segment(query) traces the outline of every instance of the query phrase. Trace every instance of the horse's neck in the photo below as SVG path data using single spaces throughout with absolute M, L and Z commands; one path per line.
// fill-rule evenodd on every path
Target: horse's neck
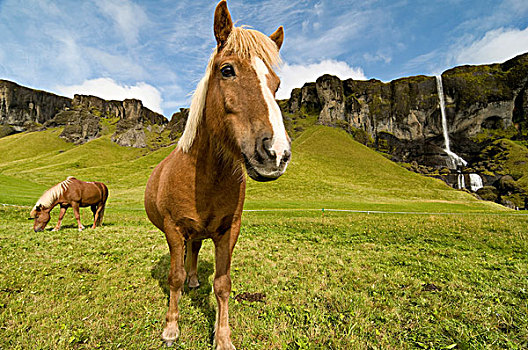
M 207 128 L 206 123 L 201 123 L 198 128 L 196 136 L 190 151 L 190 156 L 194 159 L 197 169 L 196 176 L 202 177 L 205 182 L 217 183 L 222 182 L 232 182 L 241 183 L 245 179 L 242 166 L 242 159 L 237 159 L 232 155 L 230 151 L 226 151 L 226 147 L 221 144 L 222 140 L 216 139 L 213 134 Z
M 49 213 L 53 208 L 59 204 L 59 199 L 57 198 L 50 206 L 43 209 L 43 211 L 47 211 Z

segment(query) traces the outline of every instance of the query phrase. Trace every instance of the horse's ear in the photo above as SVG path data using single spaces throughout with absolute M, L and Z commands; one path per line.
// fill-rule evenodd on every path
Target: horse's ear
M 231 32 L 233 27 L 233 23 L 230 14 L 228 10 L 226 0 L 221 0 L 218 4 L 215 11 L 214 20 L 214 33 L 217 43 L 219 47 L 223 45 L 227 40 Z
M 283 43 L 284 37 L 284 31 L 282 26 L 280 26 L 274 33 L 270 35 L 270 37 L 276 44 L 278 49 L 280 49 Z

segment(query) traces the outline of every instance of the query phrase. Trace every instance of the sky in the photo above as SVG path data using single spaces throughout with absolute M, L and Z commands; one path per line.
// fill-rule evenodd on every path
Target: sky
M 0 79 L 12 80 L 22 85 L 70 97 L 77 93 L 95 95 L 108 100 L 113 99 L 138 98 L 149 108 L 169 117 L 180 108 L 189 106 L 192 93 L 205 71 L 208 59 L 216 44 L 213 33 L 213 15 L 217 0 L 84 0 L 0 0 Z M 501 62 L 528 51 L 528 0 L 415 0 L 228 0 L 228 6 L 236 25 L 248 25 L 269 35 L 281 25 L 285 28 L 285 38 L 281 53 L 284 64 L 277 72 L 282 80 L 277 99 L 289 98 L 291 90 L 326 73 L 345 79 L 378 79 L 385 81 L 418 74 L 435 75 L 455 66 L 466 64 L 484 64 Z

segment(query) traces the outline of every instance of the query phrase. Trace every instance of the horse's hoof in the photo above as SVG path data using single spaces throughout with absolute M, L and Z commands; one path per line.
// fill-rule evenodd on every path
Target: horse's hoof
M 228 344 L 224 345 L 226 346 L 217 345 L 215 349 L 218 350 L 236 350 L 236 348 L 230 343 Z
M 194 278 L 190 278 L 188 282 L 188 287 L 191 289 L 197 289 L 200 285 L 200 284 L 197 278 L 195 276 Z
M 166 327 L 164 330 L 162 335 L 162 339 L 167 347 L 168 347 L 172 346 L 177 339 L 178 339 L 180 332 L 178 327 L 177 324 L 172 326 L 168 325 Z
M 59 231 L 59 228 L 53 228 L 52 231 Z
M 213 346 L 215 349 L 216 350 L 236 350 L 236 349 L 230 340 L 221 342 L 217 342 L 215 337 L 214 343 L 213 341 Z

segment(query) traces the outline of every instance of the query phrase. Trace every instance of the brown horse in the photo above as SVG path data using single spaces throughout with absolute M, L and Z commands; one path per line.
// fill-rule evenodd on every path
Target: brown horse
M 215 273 L 213 286 L 218 306 L 215 334 L 216 349 L 233 349 L 228 321 L 228 300 L 231 290 L 230 270 L 232 253 L 239 234 L 246 184 L 244 168 L 252 179 L 259 181 L 268 181 L 276 179 L 284 173 L 291 156 L 290 140 L 285 130 L 281 112 L 274 97 L 280 81 L 272 68 L 280 63 L 279 52 L 284 36 L 282 26 L 269 37 L 257 31 L 240 27 L 234 27 L 225 0 L 217 5 L 214 17 L 214 30 L 217 46 L 211 58 L 205 75 L 199 83 L 191 103 L 190 114 L 183 134 L 176 149 L 155 168 L 147 184 L 145 195 L 145 207 L 149 218 L 166 236 L 171 256 L 169 276 L 170 297 L 165 328 L 161 337 L 169 346 L 179 337 L 178 316 L 178 303 L 184 282 L 188 281 L 189 287 L 197 287 L 197 257 L 204 238 L 211 238 L 215 246 Z
M 60 205 L 59 221 L 53 230 L 56 231 L 60 230 L 62 220 L 67 209 L 71 206 L 78 224 L 79 231 L 83 230 L 85 226 L 81 225 L 79 207 L 85 207 L 90 206 L 94 216 L 94 222 L 92 228 L 101 225 L 104 214 L 105 204 L 108 197 L 108 189 L 102 182 L 84 182 L 70 176 L 65 180 L 57 184 L 48 190 L 42 195 L 33 208 L 30 214 L 30 220 L 34 220 L 34 232 L 43 231 L 50 219 L 50 212 L 56 205 Z

